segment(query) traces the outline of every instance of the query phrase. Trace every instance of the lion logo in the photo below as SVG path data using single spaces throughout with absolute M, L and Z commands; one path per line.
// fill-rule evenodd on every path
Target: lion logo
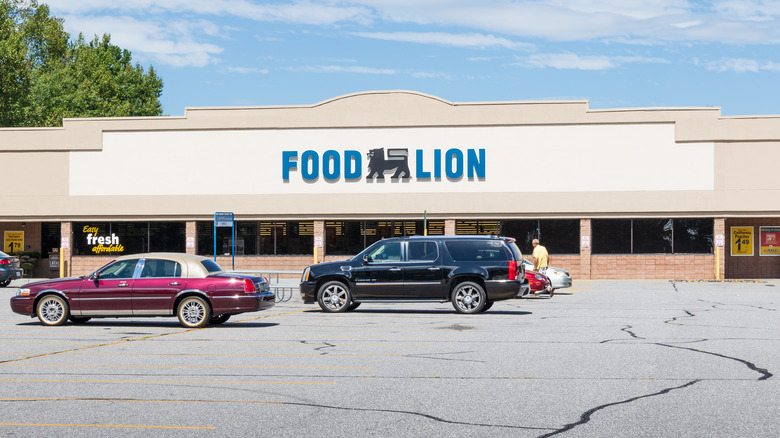
M 395 169 L 395 173 L 390 177 L 394 179 L 399 178 L 410 178 L 410 172 L 408 162 L 408 148 L 392 148 L 387 150 L 387 157 L 385 159 L 384 148 L 371 149 L 367 154 L 368 160 L 367 168 L 369 172 L 367 176 L 367 180 L 373 180 L 375 177 L 384 181 L 384 173 Z

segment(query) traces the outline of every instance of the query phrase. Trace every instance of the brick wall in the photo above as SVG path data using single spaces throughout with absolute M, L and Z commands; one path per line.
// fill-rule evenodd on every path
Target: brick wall
M 715 255 L 591 255 L 591 279 L 715 279 Z

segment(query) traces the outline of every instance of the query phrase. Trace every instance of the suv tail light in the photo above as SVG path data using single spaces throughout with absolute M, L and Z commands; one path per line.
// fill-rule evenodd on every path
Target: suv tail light
M 518 270 L 518 262 L 516 261 L 509 261 L 509 276 L 508 280 L 517 280 Z
M 244 281 L 244 292 L 247 293 L 255 293 L 256 291 L 255 285 L 251 279 L 245 278 Z

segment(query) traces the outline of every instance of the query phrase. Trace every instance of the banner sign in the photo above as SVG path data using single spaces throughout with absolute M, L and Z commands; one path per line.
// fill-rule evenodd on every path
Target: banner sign
M 4 231 L 4 252 L 9 254 L 13 254 L 14 252 L 23 251 L 24 247 L 24 231 Z
M 760 226 L 760 256 L 780 256 L 780 227 L 766 226 Z
M 752 225 L 747 227 L 731 227 L 731 256 L 754 256 L 753 245 L 753 229 Z

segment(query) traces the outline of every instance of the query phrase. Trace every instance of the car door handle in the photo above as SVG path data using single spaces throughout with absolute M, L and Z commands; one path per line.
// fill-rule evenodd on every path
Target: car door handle
M 401 268 L 397 267 L 393 267 L 395 268 L 390 268 L 389 271 L 401 271 Z
M 437 271 L 441 269 L 438 267 L 429 267 L 428 270 L 431 271 Z
M 128 283 L 124 282 L 120 283 L 119 284 L 118 282 L 117 287 L 128 287 L 129 285 Z
M 173 281 L 175 282 L 170 282 L 169 285 L 172 286 L 178 286 L 182 284 L 183 283 L 177 282 Z

